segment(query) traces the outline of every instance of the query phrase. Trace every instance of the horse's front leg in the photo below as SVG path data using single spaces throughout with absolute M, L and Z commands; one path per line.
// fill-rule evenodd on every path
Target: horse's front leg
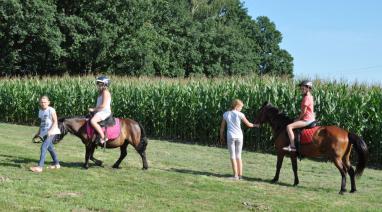
M 297 170 L 298 172 L 297 159 L 297 155 L 293 153 L 291 155 L 292 168 L 294 173 L 294 184 L 292 185 L 297 186 L 299 183 L 298 173 Z
M 89 146 L 91 146 L 90 151 L 90 160 L 94 162 L 97 166 L 102 166 L 103 162 L 104 161 L 99 160 L 94 157 L 95 147 L 96 149 L 96 145 L 97 144 L 93 143 Z
M 283 161 L 284 157 L 284 152 L 283 154 L 280 150 L 277 155 L 277 159 L 276 172 L 274 178 L 272 179 L 272 183 L 276 183 L 279 179 L 279 176 Z
M 86 146 L 85 160 L 85 164 L 84 162 L 83 168 L 88 169 L 89 167 L 89 161 L 91 154 L 91 145 L 86 145 L 85 148 Z

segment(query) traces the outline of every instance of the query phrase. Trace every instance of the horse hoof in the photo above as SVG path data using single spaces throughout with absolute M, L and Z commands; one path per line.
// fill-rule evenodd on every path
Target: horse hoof
M 349 192 L 352 193 L 356 192 L 356 189 L 353 189 Z
M 83 168 L 87 170 L 89 167 L 88 165 L 84 165 Z
M 271 183 L 277 183 L 278 181 L 278 179 L 273 179 L 272 178 Z
M 346 189 L 341 189 L 343 190 L 340 190 L 339 194 L 341 195 L 345 195 L 344 194 L 346 191 Z
M 118 166 L 113 165 L 112 168 L 117 169 L 122 169 Z
M 142 170 L 148 170 L 148 167 L 143 167 Z
M 100 166 L 102 166 L 103 162 L 101 161 L 97 161 L 96 160 L 95 165 Z

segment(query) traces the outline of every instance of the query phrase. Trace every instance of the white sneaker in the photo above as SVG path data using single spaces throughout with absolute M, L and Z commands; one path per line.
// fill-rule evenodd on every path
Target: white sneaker
M 60 169 L 61 165 L 60 167 L 60 164 L 55 164 L 57 165 L 52 165 L 47 168 L 49 169 Z
M 233 177 L 228 177 L 228 179 L 236 181 L 237 180 L 239 180 L 239 177 L 237 176 L 231 176 Z
M 286 147 L 283 147 L 283 150 L 290 152 L 296 152 L 296 148 L 295 147 L 291 147 L 290 145 Z
M 35 172 L 39 173 L 43 171 L 43 168 L 38 166 L 34 167 L 30 167 L 30 170 L 33 172 Z
M 102 139 L 101 137 L 100 141 L 101 145 L 103 145 L 109 140 L 106 138 Z

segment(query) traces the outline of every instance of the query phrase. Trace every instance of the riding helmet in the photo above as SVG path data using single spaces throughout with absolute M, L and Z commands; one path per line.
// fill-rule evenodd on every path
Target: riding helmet
M 98 82 L 102 83 L 106 86 L 109 86 L 110 84 L 110 80 L 105 76 L 101 76 L 96 79 L 97 84 Z
M 313 86 L 313 85 L 312 81 L 307 80 L 303 80 L 299 85 L 300 86 L 306 86 L 310 88 L 311 90 Z

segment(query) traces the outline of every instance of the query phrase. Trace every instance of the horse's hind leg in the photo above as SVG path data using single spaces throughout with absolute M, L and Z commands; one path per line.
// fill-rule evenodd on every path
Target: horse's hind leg
M 355 172 L 348 158 L 346 158 L 343 160 L 343 164 L 347 167 L 346 168 L 348 171 L 349 177 L 350 175 L 351 186 L 351 190 L 350 192 L 352 193 L 356 191 L 355 176 Z
M 148 165 L 147 161 L 146 154 L 145 150 L 141 151 L 138 151 L 138 152 L 142 159 L 143 167 L 142 169 L 146 170 L 148 169 Z
M 339 194 L 344 194 L 342 193 L 346 192 L 346 171 L 343 163 L 341 159 L 340 158 L 336 158 L 334 161 L 335 166 L 337 167 L 340 172 L 342 179 L 341 184 L 341 188 Z
M 120 168 L 119 166 L 122 161 L 126 156 L 127 154 L 127 150 L 128 142 L 126 142 L 123 144 L 124 145 L 120 147 L 120 156 L 119 158 L 112 167 L 115 168 Z
M 354 193 L 356 191 L 355 176 L 355 172 L 352 166 L 350 164 L 349 170 L 348 172 L 350 177 L 351 183 L 351 191 L 349 192 Z

